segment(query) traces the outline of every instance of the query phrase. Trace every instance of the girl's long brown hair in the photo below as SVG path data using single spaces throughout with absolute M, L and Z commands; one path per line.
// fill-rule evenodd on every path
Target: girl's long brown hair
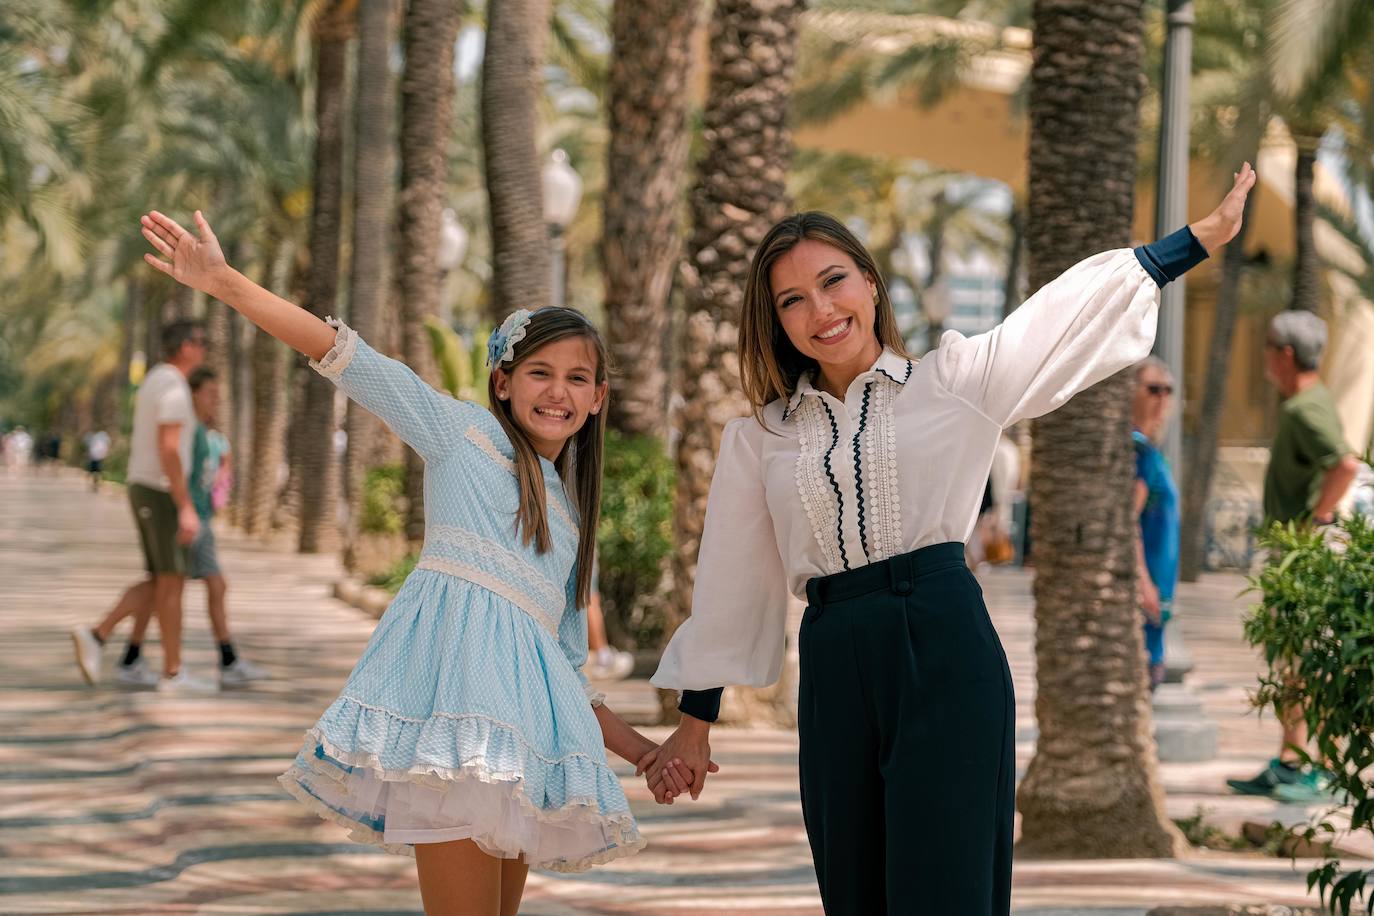
M 576 603 L 580 609 L 589 602 L 600 506 L 604 442 L 607 412 L 604 400 L 600 413 L 589 416 L 580 430 L 569 440 L 554 465 L 573 497 L 579 520 L 579 543 L 577 556 Z M 495 366 L 488 380 L 489 405 L 513 444 L 520 502 L 515 525 L 524 545 L 534 544 L 538 553 L 546 553 L 551 546 L 544 478 L 538 455 L 525 432 L 514 420 L 510 403 L 496 397 Z M 581 337 L 591 342 L 596 354 L 595 384 L 603 384 L 609 373 L 607 349 L 598 331 L 579 311 L 551 306 L 534 312 L 526 326 L 526 337 L 515 344 L 512 359 L 499 365 L 508 374 L 542 347 L 566 338 Z
M 774 400 L 791 395 L 803 373 L 819 371 L 816 361 L 800 353 L 790 342 L 776 314 L 770 280 L 771 268 L 784 255 L 804 239 L 816 240 L 834 247 L 850 257 L 861 272 L 874 281 L 877 292 L 875 334 L 882 345 L 902 356 L 910 357 L 897 325 L 895 315 L 885 283 L 873 257 L 849 229 L 833 216 L 819 211 L 806 211 L 786 217 L 771 228 L 759 245 L 752 260 L 746 285 L 739 332 L 740 370 L 742 389 L 761 423 L 763 407 Z

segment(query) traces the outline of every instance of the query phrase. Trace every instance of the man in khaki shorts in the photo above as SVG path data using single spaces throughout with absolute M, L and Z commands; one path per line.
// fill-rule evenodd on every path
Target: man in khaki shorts
M 76 627 L 72 632 L 77 662 L 83 677 L 93 685 L 100 679 L 101 649 L 118 622 L 143 607 L 153 606 L 159 623 L 163 652 L 163 677 L 156 683 L 159 690 L 178 692 L 214 691 L 213 683 L 190 677 L 181 665 L 182 594 L 188 567 L 188 546 L 195 540 L 201 524 L 187 487 L 192 445 L 197 419 L 187 378 L 205 359 L 205 333 L 202 326 L 192 321 L 175 321 L 162 329 L 164 360 L 147 373 L 136 397 L 127 480 L 129 497 L 142 546 L 148 578 L 128 588 L 111 612 L 94 628 Z M 131 645 L 120 667 L 121 682 L 152 681 L 153 677 L 139 657 L 137 645 Z

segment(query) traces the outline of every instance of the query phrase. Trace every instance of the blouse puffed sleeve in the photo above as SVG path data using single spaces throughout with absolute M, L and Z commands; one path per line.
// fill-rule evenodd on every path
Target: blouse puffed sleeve
M 966 338 L 955 331 L 946 332 L 934 356 L 939 380 L 945 388 L 1002 427 L 1051 412 L 1078 393 L 1148 356 L 1155 337 L 1160 288 L 1208 256 L 1189 229 L 1185 228 L 1149 246 L 1103 252 L 1083 260 L 1038 291 L 992 331 Z
M 671 638 L 651 683 L 664 689 L 703 690 L 730 685 L 761 687 L 777 682 L 782 670 L 788 597 L 786 575 L 766 501 L 762 475 L 761 449 L 765 432 L 754 418 L 739 418 L 728 423 L 724 429 L 707 504 L 703 536 L 699 547 L 691 614 Z
M 335 345 L 318 361 L 310 361 L 310 366 L 332 382 L 350 398 L 378 417 L 401 439 L 427 461 L 451 447 L 456 431 L 460 432 L 482 408 L 469 402 L 456 400 L 436 390 L 403 363 L 380 354 L 372 348 L 351 328 L 334 318 L 328 322 L 336 329 Z

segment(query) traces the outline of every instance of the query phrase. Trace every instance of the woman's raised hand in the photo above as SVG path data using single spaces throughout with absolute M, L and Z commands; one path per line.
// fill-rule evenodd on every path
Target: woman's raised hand
M 189 232 L 168 216 L 154 210 L 141 218 L 142 233 L 158 254 L 145 254 L 144 258 L 150 265 L 183 284 L 213 295 L 215 286 L 229 270 L 220 245 L 210 226 L 198 209 L 194 214 L 199 237 Z
M 1249 162 L 1245 162 L 1239 172 L 1235 173 L 1233 186 L 1221 203 L 1212 213 L 1190 227 L 1200 243 L 1211 254 L 1234 238 L 1238 232 L 1242 221 L 1246 199 L 1258 177 Z

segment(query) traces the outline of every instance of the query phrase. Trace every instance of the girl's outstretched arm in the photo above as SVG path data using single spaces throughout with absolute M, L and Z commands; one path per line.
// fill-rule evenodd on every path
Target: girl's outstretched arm
M 210 226 L 198 209 L 194 214 L 198 237 L 155 209 L 141 218 L 142 233 L 158 254 L 144 254 L 145 261 L 178 282 L 203 292 L 229 305 L 269 334 L 315 361 L 322 359 L 335 343 L 336 331 L 320 318 L 261 287 L 227 264 L 220 245 Z

